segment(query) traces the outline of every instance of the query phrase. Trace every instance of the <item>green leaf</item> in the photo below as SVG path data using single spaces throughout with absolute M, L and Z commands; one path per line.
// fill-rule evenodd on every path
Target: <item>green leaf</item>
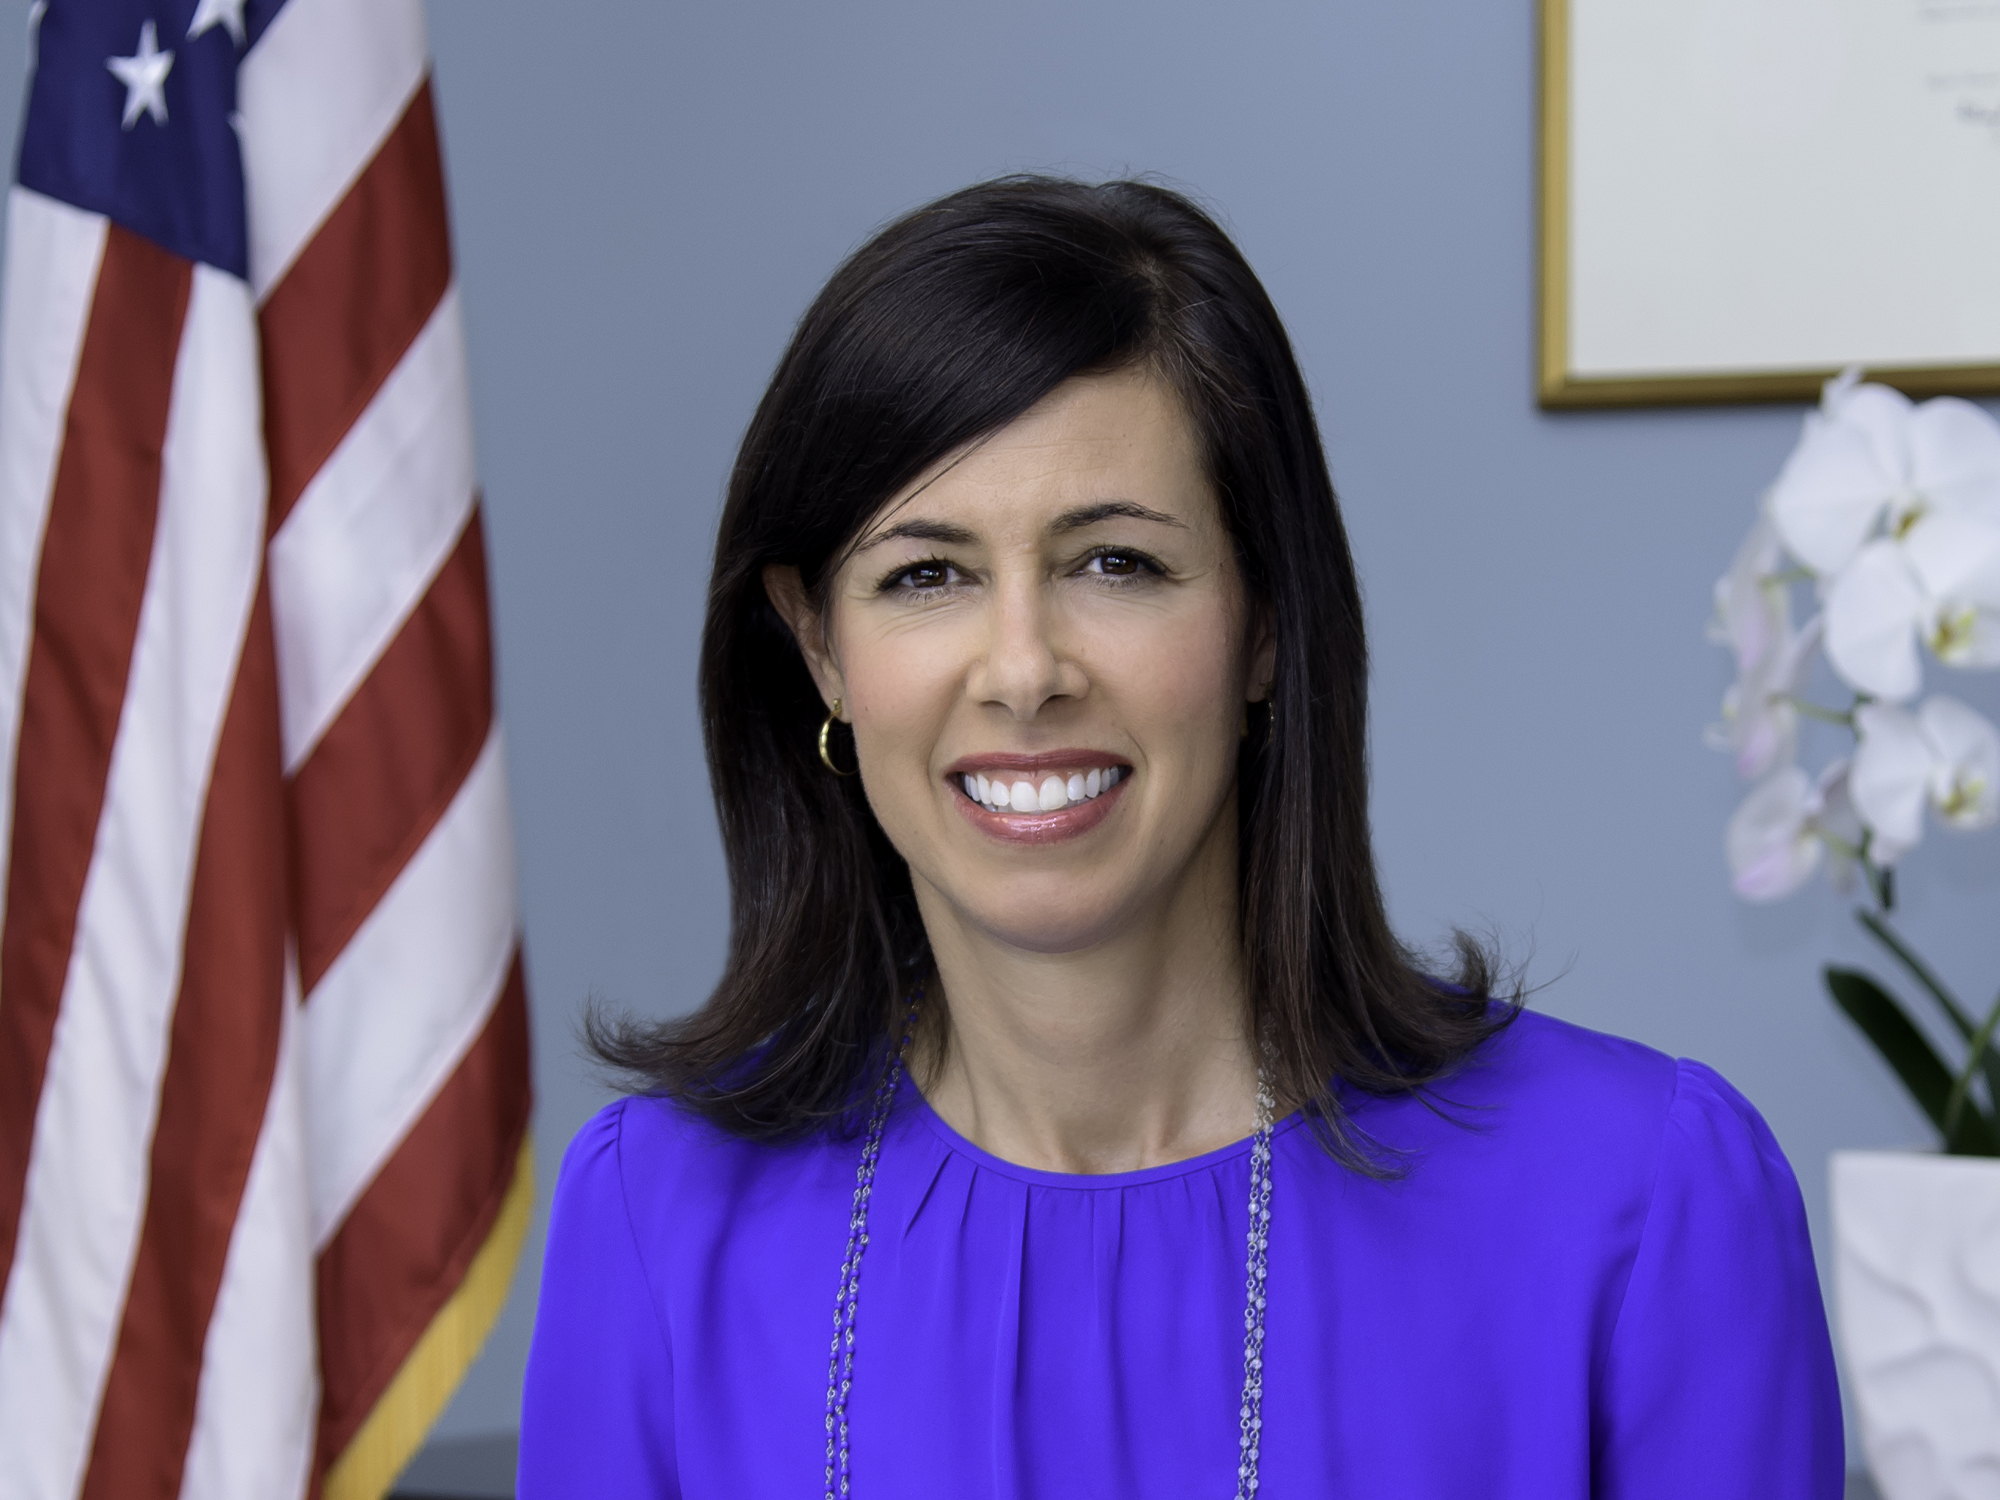
M 1952 1155 L 2000 1156 L 2000 1135 L 1986 1112 L 1967 1101 L 1954 1130 L 1947 1133 L 1946 1122 L 1953 1091 L 1953 1075 L 1898 1002 L 1867 975 L 1856 971 L 1827 967 L 1823 976 L 1833 999 L 1876 1048 L 1945 1139 L 1945 1150 Z
M 1975 1041 L 1977 1029 L 1966 1010 L 1923 961 L 1879 915 L 1862 910 L 1856 913 L 1862 924 L 1910 973 L 1937 1001 L 1961 1036 L 1971 1043 Z M 1986 1078 L 1989 1100 L 2000 1107 L 2000 1055 L 1984 1047 L 1974 1047 L 1974 1060 Z

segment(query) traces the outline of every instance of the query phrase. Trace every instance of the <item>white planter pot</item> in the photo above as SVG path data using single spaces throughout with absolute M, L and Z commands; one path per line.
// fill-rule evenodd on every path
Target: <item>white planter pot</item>
M 1831 1159 L 1831 1195 L 1836 1247 L 1837 1315 L 1849 1391 L 1860 1418 L 1862 1448 L 1884 1500 L 2000 1500 L 2000 1161 L 1909 1152 L 1838 1152 Z

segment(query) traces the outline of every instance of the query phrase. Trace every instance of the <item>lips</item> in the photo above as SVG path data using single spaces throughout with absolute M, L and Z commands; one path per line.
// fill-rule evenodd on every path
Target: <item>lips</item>
M 1129 765 L 1103 752 L 1071 750 L 1032 756 L 992 755 L 964 757 L 945 773 L 959 796 L 954 799 L 964 815 L 985 833 L 1013 842 L 1046 843 L 1074 837 L 1102 822 L 1132 772 Z

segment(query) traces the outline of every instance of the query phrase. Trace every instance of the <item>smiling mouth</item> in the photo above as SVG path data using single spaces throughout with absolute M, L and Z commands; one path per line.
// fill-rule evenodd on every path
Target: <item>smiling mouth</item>
M 1025 774 L 1002 771 L 990 777 L 986 774 L 967 772 L 955 778 L 967 799 L 988 812 L 1043 815 L 1094 801 L 1119 783 L 1130 772 L 1128 767 L 1116 765 Z

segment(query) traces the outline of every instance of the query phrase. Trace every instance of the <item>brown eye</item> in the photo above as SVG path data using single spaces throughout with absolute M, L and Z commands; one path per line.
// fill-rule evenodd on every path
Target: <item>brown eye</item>
M 942 560 L 931 560 L 910 565 L 899 570 L 883 581 L 881 588 L 885 590 L 925 591 L 943 588 L 952 583 L 954 571 L 951 564 Z
M 1104 574 L 1114 576 L 1130 576 L 1142 572 L 1145 565 L 1136 554 L 1117 552 L 1099 553 L 1093 560 L 1097 570 Z

